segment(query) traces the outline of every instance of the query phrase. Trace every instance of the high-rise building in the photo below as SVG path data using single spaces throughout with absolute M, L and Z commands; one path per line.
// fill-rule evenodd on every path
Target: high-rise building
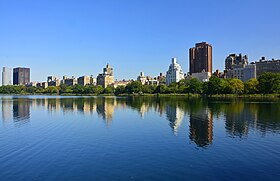
M 64 77 L 67 79 L 64 79 L 64 84 L 69 85 L 67 86 L 72 86 L 77 84 L 78 82 L 77 77 L 76 79 L 73 75 L 71 78 Z
M 166 85 L 168 86 L 173 82 L 178 82 L 183 79 L 184 79 L 184 74 L 180 65 L 176 62 L 176 58 L 172 58 L 172 63 L 170 65 L 168 70 L 166 74 Z
M 12 78 L 11 69 L 7 67 L 3 67 L 2 76 L 2 84 L 3 86 L 8 85 L 12 85 Z
M 113 71 L 113 67 L 112 69 L 108 63 L 104 69 L 103 67 L 103 73 L 98 75 L 97 78 L 97 85 L 101 85 L 104 89 L 105 88 L 109 85 L 113 85 L 114 81 Z
M 211 45 L 206 42 L 200 42 L 202 43 L 197 43 L 196 42 L 195 47 L 189 49 L 189 59 L 190 69 L 190 73 L 199 73 L 203 71 L 212 73 L 212 45 Z
M 238 54 L 230 54 L 225 60 L 225 70 L 232 70 L 233 68 L 233 66 L 238 66 L 242 67 L 244 65 L 248 65 L 248 57 L 247 55 L 243 56 L 241 55 L 243 54 L 236 55 Z
M 83 86 L 91 84 L 91 77 L 89 76 L 81 76 L 83 77 L 79 77 L 78 80 L 78 84 Z
M 26 68 L 18 67 L 19 68 L 14 68 L 13 71 L 13 84 L 16 85 L 24 85 L 30 82 L 30 68 Z
M 59 86 L 61 82 L 62 81 L 58 80 L 60 79 L 55 76 L 48 76 L 47 79 L 48 86 Z

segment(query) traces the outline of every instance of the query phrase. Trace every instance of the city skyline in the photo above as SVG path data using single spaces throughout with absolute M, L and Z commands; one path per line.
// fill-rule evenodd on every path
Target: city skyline
M 114 1 L 100 2 L 83 1 L 84 3 L 69 1 L 47 1 L 43 2 L 29 1 L 12 1 L 0 2 L 0 21 L 4 28 L 0 30 L 0 45 L 1 51 L 0 55 L 1 67 L 30 67 L 32 71 L 31 81 L 44 81 L 48 75 L 73 75 L 77 76 L 90 75 L 96 76 L 100 73 L 100 68 L 109 62 L 116 72 L 115 79 L 135 79 L 139 72 L 144 72 L 148 75 L 157 75 L 161 72 L 165 72 L 171 57 L 176 57 L 185 73 L 189 70 L 189 58 L 188 50 L 194 43 L 206 41 L 213 45 L 213 71 L 217 69 L 224 70 L 224 59 L 231 53 L 241 53 L 249 55 L 249 62 L 258 61 L 263 55 L 269 59 L 279 59 L 278 51 L 280 47 L 277 43 L 280 39 L 278 31 L 278 24 L 274 22 L 280 17 L 277 8 L 280 4 L 278 1 L 239 1 L 224 3 L 220 1 L 209 2 L 205 1 L 195 2 L 174 1 L 172 2 L 150 1 L 132 2 L 127 1 L 113 2 Z M 235 28 L 235 24 L 244 28 Z M 199 11 L 206 12 L 199 15 Z M 223 15 L 223 19 L 218 18 Z

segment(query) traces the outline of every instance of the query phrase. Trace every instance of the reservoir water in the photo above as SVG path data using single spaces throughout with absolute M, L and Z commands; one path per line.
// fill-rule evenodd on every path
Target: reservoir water
M 164 98 L 150 97 L 71 97 L 49 96 L 0 96 L 0 180 L 141 180 L 276 180 L 280 180 L 280 102 L 276 100 L 253 99 L 222 99 L 180 98 L 168 97 Z

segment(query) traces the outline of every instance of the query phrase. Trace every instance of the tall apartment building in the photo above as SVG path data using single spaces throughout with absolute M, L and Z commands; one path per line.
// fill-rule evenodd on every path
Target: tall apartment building
M 108 63 L 104 69 L 103 67 L 103 73 L 98 75 L 97 78 L 97 85 L 100 85 L 105 88 L 109 85 L 113 85 L 114 81 L 113 68 L 112 69 Z
M 77 84 L 78 83 L 77 78 L 76 79 L 73 75 L 72 78 L 63 77 L 66 78 L 64 80 L 64 84 L 69 85 L 67 86 L 72 86 Z
M 248 65 L 248 57 L 247 55 L 243 56 L 241 55 L 243 54 L 236 55 L 238 54 L 230 54 L 225 60 L 225 70 L 232 70 L 234 65 L 237 66 L 235 65 L 240 65 L 238 66 L 242 67 L 242 65 Z
M 16 85 L 24 85 L 30 82 L 30 68 L 17 67 L 19 68 L 14 68 L 13 71 L 13 84 Z
M 59 80 L 60 79 L 55 76 L 48 76 L 47 79 L 48 86 L 60 86 L 61 81 Z
M 11 69 L 7 67 L 3 67 L 2 76 L 2 85 L 4 86 L 8 85 L 12 85 L 12 76 Z
M 190 68 L 189 72 L 192 74 L 193 73 L 208 72 L 212 73 L 212 45 L 206 42 L 200 42 L 202 43 L 197 43 L 196 42 L 195 47 L 189 49 L 189 60 Z
M 170 65 L 168 70 L 166 74 L 166 85 L 168 86 L 173 82 L 178 82 L 183 79 L 184 79 L 184 74 L 180 65 L 177 63 L 176 58 L 172 58 L 172 63 Z
M 88 76 L 81 76 L 83 77 L 79 77 L 78 80 L 78 84 L 83 86 L 91 84 L 92 80 L 91 82 L 92 77 Z

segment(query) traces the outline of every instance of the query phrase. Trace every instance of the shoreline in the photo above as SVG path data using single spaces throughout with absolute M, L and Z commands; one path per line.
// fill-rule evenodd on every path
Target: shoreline
M 211 95 L 193 94 L 121 94 L 117 95 L 113 94 L 0 94 L 2 96 L 80 96 L 99 97 L 109 97 L 113 96 L 120 97 L 181 97 L 200 98 L 280 98 L 280 94 L 215 94 Z

